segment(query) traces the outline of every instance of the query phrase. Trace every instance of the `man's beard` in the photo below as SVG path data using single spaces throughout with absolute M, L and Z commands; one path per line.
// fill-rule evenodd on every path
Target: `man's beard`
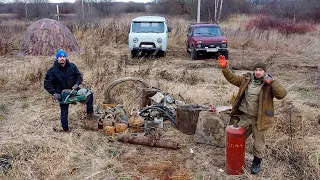
M 58 62 L 62 67 L 64 67 L 66 63 L 65 61 L 64 63 Z
M 257 80 L 262 79 L 264 77 L 257 78 L 259 77 L 254 76 L 254 79 Z
M 254 78 L 255 80 L 259 80 L 263 78 L 263 77 L 262 75 L 259 79 L 255 74 L 256 73 L 252 73 L 254 74 Z

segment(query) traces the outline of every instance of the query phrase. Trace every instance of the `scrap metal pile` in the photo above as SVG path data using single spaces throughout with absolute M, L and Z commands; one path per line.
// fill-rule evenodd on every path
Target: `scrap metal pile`
M 180 147 L 177 143 L 160 140 L 166 122 L 176 127 L 176 110 L 179 105 L 185 104 L 183 101 L 175 100 L 169 93 L 163 92 L 159 89 L 150 86 L 142 80 L 137 78 L 128 77 L 122 78 L 115 81 L 108 86 L 105 92 L 105 102 L 97 106 L 94 112 L 99 116 L 98 127 L 103 130 L 105 134 L 111 136 L 116 135 L 120 141 L 137 144 L 174 149 L 178 149 Z M 114 104 L 110 94 L 112 88 L 121 83 L 127 82 L 128 81 L 134 81 L 144 85 L 142 100 L 143 104 L 139 108 L 135 108 L 131 111 L 130 115 L 126 113 L 124 106 L 120 104 Z
M 124 77 L 126 78 L 117 79 L 108 86 L 104 92 L 105 98 L 104 102 L 96 107 L 95 112 L 99 116 L 98 127 L 99 129 L 103 129 L 104 133 L 109 136 L 116 136 L 118 140 L 123 142 L 143 145 L 173 149 L 178 149 L 179 147 L 178 143 L 161 140 L 166 125 L 169 124 L 176 128 L 183 133 L 191 135 L 195 133 L 199 116 L 199 112 L 206 111 L 214 113 L 218 113 L 221 111 L 229 110 L 229 107 L 222 107 L 205 106 L 194 104 L 191 105 L 179 100 L 175 99 L 172 95 L 157 88 L 152 87 L 141 79 L 132 77 Z M 112 89 L 119 85 L 119 84 L 128 82 L 129 81 L 142 86 L 142 91 L 137 91 L 130 87 L 130 91 L 140 92 L 141 103 L 139 106 L 132 109 L 130 114 L 125 113 L 127 108 L 120 103 L 117 103 L 114 99 L 116 95 L 111 95 Z M 112 90 L 118 93 L 123 92 L 120 88 L 120 91 Z M 132 96 L 131 99 L 135 99 Z

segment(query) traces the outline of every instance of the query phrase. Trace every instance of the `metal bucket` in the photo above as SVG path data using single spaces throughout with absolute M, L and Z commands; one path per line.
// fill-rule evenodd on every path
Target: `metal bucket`
M 186 134 L 191 135 L 195 134 L 196 129 L 198 121 L 199 113 L 199 112 L 203 110 L 207 110 L 202 106 L 195 104 L 189 104 L 187 105 L 179 105 L 177 108 L 176 113 L 177 129 L 182 132 Z

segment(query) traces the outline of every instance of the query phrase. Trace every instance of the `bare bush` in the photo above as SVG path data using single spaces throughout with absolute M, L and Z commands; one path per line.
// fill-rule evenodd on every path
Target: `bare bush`
M 311 25 L 316 28 L 315 30 L 307 33 L 297 35 L 295 34 L 284 34 L 276 29 L 272 30 L 259 29 L 257 28 L 252 29 L 248 29 L 246 25 L 250 22 L 252 18 L 255 19 L 255 15 L 250 17 L 242 15 L 237 16 L 233 16 L 228 20 L 234 22 L 233 24 L 228 23 L 228 21 L 221 23 L 222 28 L 225 29 L 228 38 L 228 42 L 229 47 L 241 50 L 244 53 L 251 49 L 262 50 L 272 50 L 277 53 L 282 52 L 304 52 L 308 51 L 310 53 L 316 54 L 320 53 L 319 49 L 317 47 L 319 46 L 319 42 L 315 40 L 314 36 L 317 36 L 319 33 L 319 25 Z
M 297 23 L 292 20 L 275 18 L 270 16 L 264 16 L 262 15 L 250 20 L 247 25 L 246 25 L 248 29 L 251 29 L 256 28 L 262 30 L 277 30 L 282 33 L 286 35 L 295 34 L 303 34 L 317 30 L 315 24 L 306 22 L 301 22 Z

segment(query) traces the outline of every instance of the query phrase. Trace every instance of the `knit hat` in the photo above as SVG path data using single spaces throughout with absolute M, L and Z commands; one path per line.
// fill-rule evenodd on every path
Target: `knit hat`
M 68 57 L 67 56 L 66 52 L 61 49 L 59 49 L 56 54 L 56 59 L 57 59 L 62 56 L 64 57 Z
M 257 69 L 255 68 L 260 68 L 264 70 L 266 72 L 267 71 L 266 66 L 268 65 L 263 62 L 259 61 L 260 62 L 256 62 L 254 66 L 254 69 L 253 70 Z

